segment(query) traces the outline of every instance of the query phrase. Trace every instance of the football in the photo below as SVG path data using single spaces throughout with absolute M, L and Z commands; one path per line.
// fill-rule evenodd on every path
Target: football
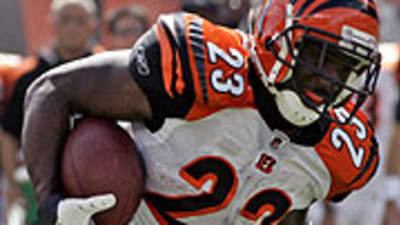
M 62 156 L 62 167 L 61 165 L 63 189 L 67 197 L 89 197 L 101 194 L 113 193 L 117 199 L 116 205 L 111 209 L 95 215 L 94 219 L 97 225 L 123 225 L 127 224 L 135 212 L 140 202 L 144 189 L 144 164 L 133 140 L 126 131 L 117 125 L 115 121 L 96 118 L 85 118 L 79 121 L 67 139 Z

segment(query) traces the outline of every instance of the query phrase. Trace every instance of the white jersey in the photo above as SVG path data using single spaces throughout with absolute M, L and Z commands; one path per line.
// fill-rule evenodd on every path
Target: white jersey
M 278 131 L 274 131 L 269 128 L 255 109 L 227 109 L 195 122 L 171 119 L 166 121 L 162 129 L 153 134 L 140 124 L 135 124 L 133 130 L 135 140 L 145 161 L 147 173 L 145 200 L 136 214 L 133 224 L 253 224 L 257 222 L 264 224 L 276 224 L 289 210 L 304 209 L 317 199 L 323 199 L 349 190 L 340 186 L 345 184 L 349 186 L 356 184 L 353 188 L 357 188 L 369 178 L 359 178 L 351 176 L 351 170 L 345 176 L 332 175 L 335 169 L 342 175 L 338 168 L 342 166 L 346 167 L 348 159 L 340 159 L 331 153 L 326 141 L 321 141 L 318 147 L 307 147 L 291 143 L 285 135 Z M 368 163 L 363 161 L 360 165 L 376 164 L 375 159 L 371 160 L 371 154 L 366 152 L 363 156 Z M 366 171 L 361 175 L 373 173 L 374 167 L 360 168 Z M 331 138 L 328 133 L 326 140 Z

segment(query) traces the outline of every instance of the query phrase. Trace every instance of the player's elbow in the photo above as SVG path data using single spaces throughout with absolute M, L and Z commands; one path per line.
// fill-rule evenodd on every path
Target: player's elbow
M 57 105 L 66 103 L 68 101 L 61 91 L 63 85 L 58 81 L 57 77 L 59 74 L 51 70 L 44 74 L 32 83 L 29 87 L 26 93 L 24 101 L 24 110 L 26 114 L 33 110 L 34 108 L 39 107 L 44 107 L 43 104 L 51 104 L 53 107 Z

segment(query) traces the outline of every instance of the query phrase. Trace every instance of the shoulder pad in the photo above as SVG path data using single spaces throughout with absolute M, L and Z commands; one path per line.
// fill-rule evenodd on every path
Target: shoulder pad
M 157 20 L 156 31 L 161 48 L 161 56 L 163 75 L 165 82 L 166 90 L 170 97 L 174 97 L 174 93 L 172 89 L 175 88 L 177 93 L 181 93 L 188 84 L 183 82 L 179 82 L 180 78 L 191 80 L 195 95 L 195 99 L 191 108 L 185 119 L 190 120 L 195 120 L 203 118 L 219 110 L 229 107 L 247 107 L 252 105 L 252 92 L 247 80 L 248 70 L 249 53 L 244 46 L 248 37 L 240 32 L 220 26 L 214 24 L 194 14 L 182 13 L 163 15 Z M 171 85 L 174 77 L 175 73 L 177 82 L 175 86 Z
M 335 123 L 331 123 L 327 132 L 321 142 L 316 145 L 315 149 L 329 171 L 331 178 L 331 186 L 328 194 L 327 199 L 332 199 L 356 189 L 363 187 L 372 177 L 375 173 L 379 162 L 378 144 L 374 135 L 374 131 L 372 125 L 368 122 L 365 114 L 360 111 L 358 111 L 349 124 L 343 125 Z M 334 114 L 338 117 L 342 115 L 346 116 L 350 113 L 343 107 L 334 110 Z

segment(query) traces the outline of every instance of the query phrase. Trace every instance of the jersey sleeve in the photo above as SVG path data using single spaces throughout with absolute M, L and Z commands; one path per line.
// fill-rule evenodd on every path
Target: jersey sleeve
M 152 119 L 145 122 L 147 126 L 150 130 L 156 130 L 162 126 L 165 118 L 170 117 L 176 117 L 180 118 L 185 117 L 194 101 L 194 97 L 193 82 L 189 73 L 182 73 L 178 83 L 178 74 L 172 71 L 182 71 L 182 62 L 180 68 L 178 65 L 178 47 L 173 47 L 170 42 L 175 40 L 169 40 L 167 36 L 163 36 L 162 41 L 159 37 L 159 30 L 165 30 L 159 22 L 153 28 L 145 33 L 136 43 L 133 48 L 130 58 L 129 67 L 130 73 L 139 86 L 145 94 L 150 104 L 152 111 Z M 163 52 L 162 48 L 167 48 L 169 52 Z M 185 85 L 177 90 L 178 84 Z
M 202 118 L 226 107 L 250 105 L 251 94 L 248 89 L 247 79 L 243 72 L 247 71 L 245 63 L 245 51 L 239 47 L 241 36 L 230 30 L 218 27 L 197 16 L 190 14 L 181 13 L 161 16 L 156 24 L 145 34 L 138 41 L 133 48 L 129 65 L 130 73 L 146 95 L 151 105 L 153 116 L 151 121 L 147 121 L 147 126 L 154 131 L 161 126 L 165 118 L 173 117 L 193 120 Z M 208 40 L 213 32 L 222 35 L 212 42 Z M 235 38 L 229 41 L 222 39 L 223 35 Z
M 365 114 L 360 111 L 358 111 L 349 124 L 344 125 L 335 123 L 331 123 L 328 131 L 321 142 L 316 145 L 315 149 L 324 163 L 330 174 L 330 187 L 326 199 L 336 202 L 342 201 L 345 198 L 353 191 L 362 188 L 369 182 L 376 172 L 379 162 L 379 148 L 378 143 L 374 135 L 374 131 L 373 126 L 369 123 Z M 349 105 L 336 109 L 332 112 L 336 118 L 346 118 L 349 114 Z

